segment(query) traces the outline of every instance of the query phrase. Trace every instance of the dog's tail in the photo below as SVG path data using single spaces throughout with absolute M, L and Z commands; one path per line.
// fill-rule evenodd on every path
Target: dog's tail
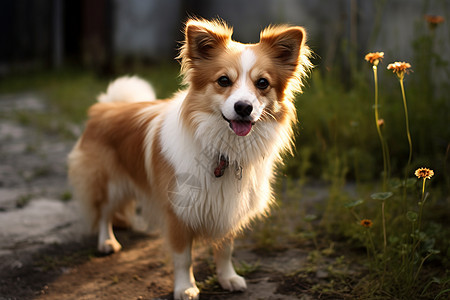
M 99 102 L 133 102 L 152 101 L 156 99 L 156 96 L 154 91 L 150 84 L 144 80 L 136 76 L 128 77 L 130 76 L 125 76 L 117 79 L 109 84 L 106 93 L 100 94 L 97 98 Z

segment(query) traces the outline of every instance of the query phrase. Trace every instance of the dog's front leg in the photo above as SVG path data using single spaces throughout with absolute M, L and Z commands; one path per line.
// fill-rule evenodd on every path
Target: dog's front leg
M 214 249 L 214 253 L 218 280 L 223 289 L 233 291 L 245 291 L 247 288 L 245 280 L 243 277 L 238 275 L 235 271 L 231 261 L 233 248 L 233 239 L 228 239 Z
M 179 252 L 173 250 L 172 253 L 173 257 L 174 269 L 174 299 L 178 300 L 179 299 L 187 300 L 188 299 L 199 299 L 199 290 L 195 283 L 195 279 L 193 274 L 192 259 L 191 254 L 192 240 L 185 248 L 183 251 Z
M 195 279 L 193 273 L 192 261 L 191 254 L 191 249 L 192 243 L 189 243 L 182 252 L 173 251 L 174 273 L 174 299 L 181 299 L 185 300 L 189 299 L 198 299 L 199 295 L 199 290 L 195 283 Z
M 167 217 L 168 223 L 168 232 L 169 244 L 171 249 L 174 267 L 174 300 L 184 300 L 199 299 L 199 290 L 196 285 L 193 273 L 192 258 L 191 250 L 192 248 L 193 239 L 192 235 L 183 223 L 177 218 L 173 212 L 169 212 Z

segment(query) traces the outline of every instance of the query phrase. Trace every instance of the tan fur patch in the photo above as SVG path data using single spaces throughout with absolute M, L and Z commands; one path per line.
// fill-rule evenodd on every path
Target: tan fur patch
M 112 152 L 111 160 L 107 163 L 111 168 L 115 167 L 128 174 L 139 188 L 147 189 L 148 183 L 145 166 L 144 145 L 145 136 L 148 125 L 157 114 L 155 113 L 146 113 L 145 117 L 140 116 L 139 112 L 154 102 L 142 102 L 140 103 L 98 103 L 91 107 L 89 111 L 90 119 L 87 124 L 86 130 L 81 140 L 80 149 L 90 148 L 95 145 L 95 147 L 101 147 Z M 87 150 L 85 151 L 93 151 L 93 149 Z

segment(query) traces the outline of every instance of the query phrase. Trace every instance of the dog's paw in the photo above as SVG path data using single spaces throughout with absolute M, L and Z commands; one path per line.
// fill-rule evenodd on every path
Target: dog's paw
M 219 277 L 218 280 L 222 288 L 226 290 L 233 291 L 244 291 L 248 288 L 247 287 L 244 277 L 243 277 L 236 274 L 229 277 Z
M 176 289 L 175 288 L 174 295 L 174 299 L 177 300 L 195 300 L 199 299 L 199 289 L 195 286 L 184 289 L 186 288 Z
M 121 250 L 122 247 L 119 242 L 116 241 L 118 240 L 109 239 L 107 241 L 106 239 L 103 243 L 99 243 L 98 248 L 98 250 L 100 253 L 107 254 L 115 253 Z

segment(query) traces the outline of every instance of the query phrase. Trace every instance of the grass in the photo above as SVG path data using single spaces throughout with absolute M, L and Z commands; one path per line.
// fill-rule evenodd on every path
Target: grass
M 81 125 L 86 119 L 87 108 L 95 102 L 98 95 L 105 90 L 109 81 L 114 80 L 114 75 L 109 78 L 98 77 L 94 73 L 80 69 L 69 68 L 56 71 L 37 72 L 29 74 L 14 75 L 0 80 L 0 94 L 9 94 L 29 92 L 33 92 L 43 96 L 47 101 L 50 109 L 45 111 L 31 112 L 26 109 L 15 111 L 11 116 L 0 112 L 0 116 L 13 119 L 21 124 L 34 127 L 51 134 L 57 134 L 72 139 L 76 136 L 73 129 L 73 125 Z M 168 97 L 179 86 L 178 69 L 177 64 L 167 64 L 159 66 L 137 70 L 132 74 L 136 73 L 152 82 L 158 82 L 154 89 L 160 98 Z

